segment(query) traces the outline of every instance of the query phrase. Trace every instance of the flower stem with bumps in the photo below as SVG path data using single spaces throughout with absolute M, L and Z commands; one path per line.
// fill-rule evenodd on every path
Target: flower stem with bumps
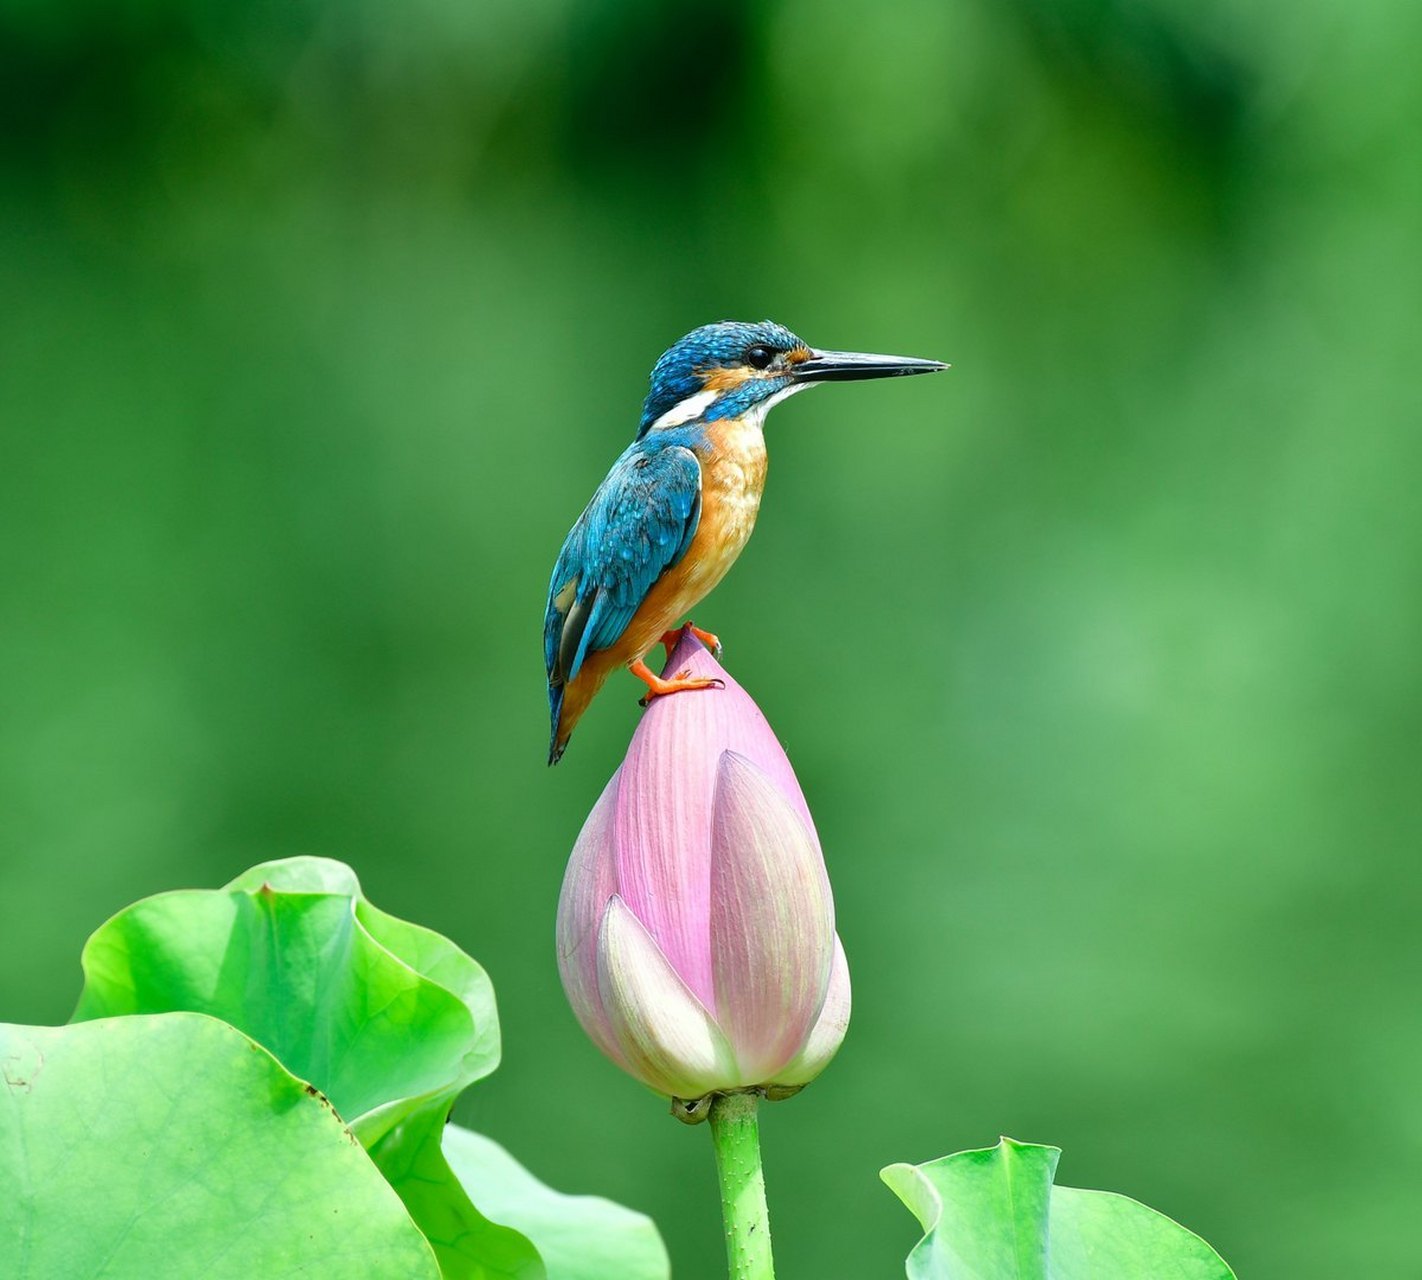
M 774 1280 L 773 1261 L 759 1145 L 757 1110 L 759 1095 L 755 1090 L 718 1095 L 711 1103 L 709 1117 L 720 1186 L 730 1280 Z

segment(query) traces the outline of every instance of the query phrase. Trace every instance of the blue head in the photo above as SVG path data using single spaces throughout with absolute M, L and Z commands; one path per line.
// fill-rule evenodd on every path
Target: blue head
M 935 371 L 948 367 L 939 362 L 859 353 L 816 351 L 783 326 L 767 320 L 757 323 L 726 321 L 702 326 L 682 338 L 662 355 L 654 367 L 638 434 L 695 420 L 709 421 L 755 413 L 763 416 L 774 403 L 816 382 L 856 379 Z

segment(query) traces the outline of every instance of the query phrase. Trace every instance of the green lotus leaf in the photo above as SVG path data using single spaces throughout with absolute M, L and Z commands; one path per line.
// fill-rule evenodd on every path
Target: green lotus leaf
M 153 1280 L 249 1280 L 253 1277 L 356 1275 L 374 1280 L 437 1280 L 440 1272 L 433 1252 L 399 1199 L 326 1101 L 245 1035 L 218 1019 L 195 1013 L 165 1013 L 50 1028 L 0 1025 L 0 1151 L 0 1239 L 7 1280 Z
M 657 1228 L 648 1217 L 600 1197 L 562 1194 L 540 1182 L 494 1140 L 451 1124 L 445 1132 L 444 1152 L 470 1196 L 490 1218 L 515 1228 L 534 1242 L 553 1280 L 668 1280 L 671 1264 Z
M 1164 1280 L 1234 1280 L 1233 1272 L 1205 1241 L 1169 1218 L 1130 1198 L 1112 1193 L 1053 1186 L 1060 1149 L 1002 1138 L 995 1147 L 958 1153 L 923 1165 L 897 1164 L 881 1170 L 881 1177 L 918 1219 L 926 1234 L 909 1255 L 906 1271 L 911 1280 Z
M 172 891 L 139 902 L 112 917 L 91 937 L 83 952 L 85 985 L 73 1020 L 179 1010 L 203 1012 L 229 1023 L 268 1049 L 289 1071 L 323 1092 L 394 1188 L 435 1249 L 445 1278 L 539 1277 L 545 1273 L 537 1251 L 524 1234 L 489 1220 L 474 1207 L 440 1150 L 442 1131 L 454 1099 L 464 1088 L 494 1070 L 501 1052 L 493 989 L 482 968 L 444 937 L 381 912 L 363 898 L 354 872 L 340 863 L 318 858 L 298 858 L 255 866 L 221 890 Z

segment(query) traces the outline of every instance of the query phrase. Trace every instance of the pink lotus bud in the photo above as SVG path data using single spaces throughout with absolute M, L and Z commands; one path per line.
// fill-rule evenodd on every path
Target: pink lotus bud
M 813 1080 L 837 1050 L 847 1027 L 850 1002 L 848 969 L 834 927 L 833 900 L 815 828 L 786 755 L 756 704 L 688 631 L 679 643 L 667 670 L 722 680 L 726 686 L 656 697 L 643 715 L 621 768 L 613 776 L 582 829 L 566 872 L 557 919 L 558 960 L 567 996 L 585 1031 L 612 1060 L 657 1092 L 684 1100 L 746 1087 L 793 1088 Z

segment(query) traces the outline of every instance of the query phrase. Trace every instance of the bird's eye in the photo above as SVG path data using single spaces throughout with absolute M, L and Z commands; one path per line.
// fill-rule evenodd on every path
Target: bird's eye
M 775 354 L 768 346 L 757 344 L 748 348 L 745 354 L 745 361 L 753 368 L 762 370 L 768 367 L 774 359 Z

